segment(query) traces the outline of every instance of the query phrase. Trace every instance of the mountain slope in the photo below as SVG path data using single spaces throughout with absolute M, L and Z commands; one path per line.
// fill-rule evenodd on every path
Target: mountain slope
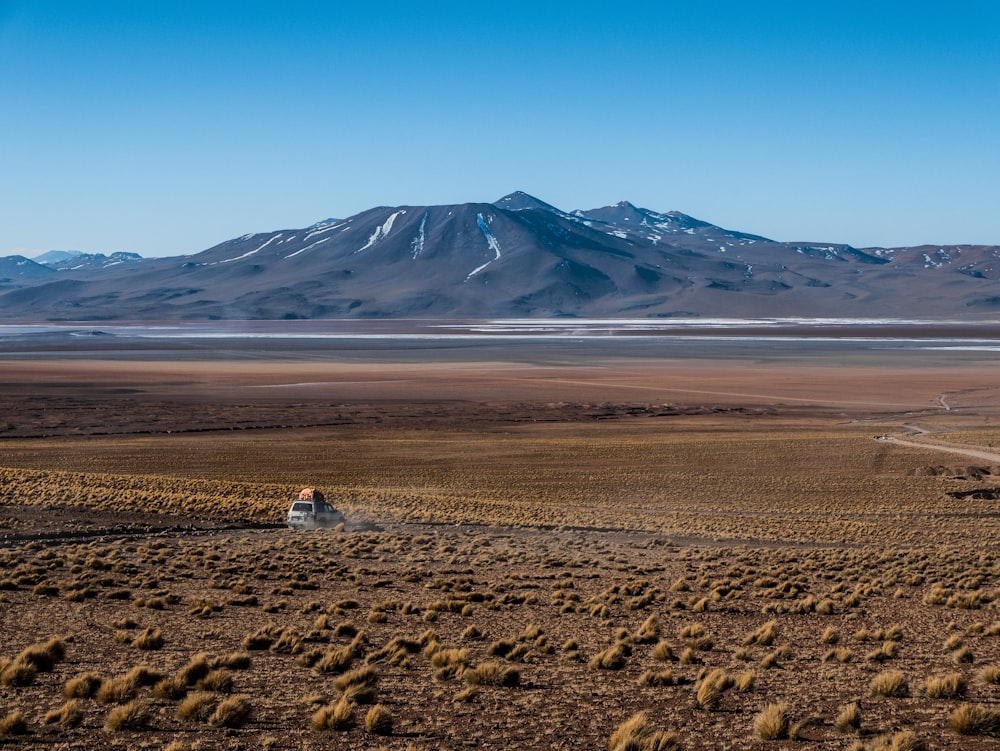
M 658 213 L 625 202 L 589 210 L 566 212 L 520 191 L 492 203 L 374 208 L 343 220 L 326 220 L 306 228 L 245 235 L 193 255 L 58 271 L 58 280 L 26 275 L 0 291 L 0 313 L 5 319 L 94 320 L 266 319 L 360 317 L 488 318 L 510 317 L 777 316 L 989 316 L 1000 309 L 995 277 L 1000 276 L 1000 248 L 972 246 L 858 250 L 844 244 L 776 242 L 760 236 L 722 228 L 678 212 Z

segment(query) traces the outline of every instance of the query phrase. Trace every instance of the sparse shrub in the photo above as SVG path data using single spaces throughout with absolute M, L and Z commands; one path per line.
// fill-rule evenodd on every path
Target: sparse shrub
M 338 677 L 333 683 L 333 687 L 339 692 L 344 693 L 353 686 L 356 687 L 362 686 L 373 689 L 378 685 L 378 671 L 369 664 L 364 667 L 349 671 Z
M 75 727 L 82 722 L 83 715 L 76 700 L 70 699 L 64 703 L 61 707 L 50 711 L 44 716 L 43 724 L 57 724 L 61 727 L 67 729 Z
M 237 651 L 224 656 L 217 657 L 212 660 L 210 664 L 213 669 L 222 668 L 227 668 L 233 670 L 244 670 L 249 669 L 251 662 L 251 657 L 247 651 Z
M 10 663 L 0 671 L 0 686 L 27 686 L 33 683 L 37 675 L 37 670 L 31 663 L 15 661 Z
M 420 641 L 399 636 L 395 636 L 384 647 L 369 654 L 366 658 L 366 663 L 374 663 L 384 661 L 391 665 L 400 666 L 408 664 L 410 656 L 419 652 L 421 648 Z
M 138 686 L 152 686 L 165 677 L 159 672 L 144 665 L 140 665 L 133 668 L 123 676 L 124 680 L 133 682 Z
M 789 658 L 792 654 L 790 647 L 784 645 L 777 648 L 760 660 L 760 666 L 765 669 L 771 669 L 780 666 L 780 661 Z
M 135 698 L 138 685 L 134 677 L 119 676 L 102 682 L 96 694 L 96 698 L 99 702 L 109 704 L 111 703 L 122 704 L 129 702 Z
M 888 671 L 879 674 L 874 677 L 871 682 L 869 688 L 870 695 L 875 696 L 901 698 L 909 696 L 909 685 L 905 674 L 899 671 Z
M 277 639 L 270 647 L 270 651 L 278 653 L 289 654 L 297 654 L 303 651 L 302 637 L 298 632 L 292 629 L 285 629 Z
M 614 731 L 609 740 L 608 751 L 678 751 L 680 746 L 674 733 L 667 731 L 657 731 L 650 724 L 646 712 L 639 712 L 623 723 Z
M 838 714 L 834 722 L 834 726 L 838 732 L 846 734 L 859 731 L 861 726 L 862 717 L 860 703 L 856 701 L 848 704 L 843 707 Z
M 56 663 L 63 659 L 65 655 L 65 643 L 60 639 L 54 637 L 45 642 L 33 644 L 27 647 L 15 658 L 14 663 L 22 663 L 30 665 L 38 672 L 48 672 L 52 670 Z
M 740 693 L 745 693 L 751 691 L 755 685 L 756 677 L 754 671 L 748 671 L 739 675 L 734 681 L 735 690 Z
M 356 651 L 350 646 L 335 647 L 328 650 L 312 668 L 319 673 L 341 673 L 347 670 L 356 657 Z
M 322 707 L 314 713 L 311 722 L 312 729 L 320 731 L 327 729 L 342 731 L 348 730 L 355 726 L 355 706 L 344 698 L 336 702 L 332 702 Z
M 830 650 L 823 655 L 822 662 L 835 662 L 845 663 L 850 662 L 853 658 L 853 651 L 844 647 Z
M 220 668 L 211 671 L 195 683 L 195 688 L 201 691 L 207 691 L 223 693 L 228 693 L 232 691 L 234 682 L 232 673 L 226 669 Z
M 431 656 L 431 664 L 437 668 L 443 668 L 464 665 L 468 663 L 468 653 L 466 649 L 443 648 L 435 651 Z
M 967 685 L 962 675 L 958 673 L 953 673 L 946 676 L 928 678 L 919 688 L 920 693 L 931 699 L 953 699 L 966 695 Z
M 268 650 L 277 640 L 284 630 L 272 623 L 269 623 L 243 639 L 242 648 L 249 651 L 258 650 Z
M 743 646 L 750 646 L 756 644 L 764 646 L 768 646 L 772 644 L 777 635 L 778 626 L 776 620 L 771 620 L 761 626 L 745 638 L 743 642 Z
M 627 663 L 627 658 L 628 654 L 627 645 L 618 643 L 594 655 L 590 660 L 588 664 L 591 669 L 610 670 L 618 670 L 623 668 Z
M 104 726 L 105 731 L 140 730 L 147 726 L 151 714 L 149 705 L 142 700 L 134 699 L 111 710 L 106 719 Z
M 63 694 L 65 698 L 91 698 L 96 695 L 104 679 L 98 673 L 92 672 L 88 672 L 79 675 L 69 680 L 64 687 Z
M 208 719 L 208 724 L 217 727 L 233 728 L 242 726 L 249 720 L 251 712 L 251 705 L 248 698 L 242 695 L 229 696 L 222 701 Z
M 949 726 L 951 730 L 960 735 L 983 735 L 995 737 L 1000 737 L 1000 710 L 977 704 L 962 704 L 952 713 L 949 719 Z
M 214 712 L 218 701 L 215 695 L 209 692 L 196 692 L 188 695 L 179 705 L 175 714 L 176 719 L 183 722 L 207 722 Z
M 177 676 L 165 678 L 153 685 L 152 693 L 153 697 L 160 699 L 174 701 L 182 699 L 187 693 L 188 689 L 187 684 Z
M 724 692 L 733 686 L 734 681 L 723 669 L 713 669 L 699 681 L 696 687 L 696 705 L 702 709 L 713 710 L 719 707 Z
M 519 670 L 515 667 L 496 662 L 485 662 L 472 669 L 465 671 L 463 678 L 469 685 L 491 685 L 505 687 L 514 687 L 519 685 L 521 677 Z
M 157 627 L 148 627 L 138 634 L 132 641 L 132 646 L 141 650 L 157 650 L 163 647 L 164 641 L 161 630 Z
M 879 648 L 866 654 L 866 660 L 876 662 L 884 662 L 897 656 L 899 648 L 898 642 L 888 640 L 883 642 Z
M 656 671 L 648 670 L 642 673 L 638 680 L 638 685 L 646 687 L 657 687 L 678 685 L 683 682 L 683 679 L 675 675 L 669 670 Z
M 465 641 L 478 641 L 484 639 L 483 633 L 474 625 L 470 625 L 461 634 L 460 638 Z
M 390 735 L 393 729 L 394 721 L 392 714 L 388 708 L 381 704 L 376 704 L 370 708 L 365 717 L 364 725 L 366 730 L 370 733 L 377 735 Z
M 990 665 L 981 669 L 977 676 L 977 680 L 984 685 L 1000 685 L 1000 665 Z
M 19 735 L 25 734 L 28 728 L 26 720 L 23 715 L 19 710 L 13 710 L 0 719 L 0 736 Z
M 680 664 L 685 665 L 699 664 L 701 661 L 695 650 L 690 647 L 686 647 L 682 652 L 679 658 Z
M 516 641 L 511 639 L 501 639 L 493 642 L 489 647 L 487 651 L 488 655 L 493 656 L 506 657 L 517 645 Z
M 177 679 L 185 685 L 191 686 L 197 681 L 203 678 L 210 672 L 211 668 L 208 655 L 202 652 L 192 656 L 189 660 L 177 673 Z
M 661 640 L 654 646 L 650 653 L 652 658 L 657 661 L 662 662 L 670 661 L 676 659 L 670 644 L 665 641 Z
M 661 626 L 657 616 L 654 614 L 649 616 L 637 630 L 633 638 L 634 642 L 638 644 L 651 644 L 657 641 L 661 632 Z
M 778 740 L 789 739 L 791 732 L 791 717 L 787 703 L 775 703 L 767 706 L 754 717 L 753 725 L 754 735 L 761 740 Z
M 875 738 L 870 747 L 871 751 L 926 751 L 927 746 L 923 740 L 912 731 L 901 731 L 891 735 L 885 735 Z
M 974 659 L 972 651 L 966 646 L 963 646 L 953 652 L 951 656 L 952 661 L 955 665 L 959 665 L 968 663 L 972 663 Z
M 947 638 L 944 643 L 944 648 L 947 650 L 953 650 L 963 646 L 963 638 L 958 634 L 953 634 Z

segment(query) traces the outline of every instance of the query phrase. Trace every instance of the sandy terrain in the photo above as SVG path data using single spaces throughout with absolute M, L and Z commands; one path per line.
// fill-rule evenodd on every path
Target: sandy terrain
M 0 663 L 49 638 L 62 638 L 62 656 L 23 685 L 0 678 L 0 721 L 20 712 L 24 733 L 0 727 L 0 743 L 16 748 L 417 748 L 605 749 L 615 729 L 639 710 L 687 749 L 902 748 L 907 731 L 934 749 L 994 749 L 990 736 L 955 734 L 948 721 L 963 703 L 1000 712 L 1000 686 L 981 677 L 1000 662 L 1000 516 L 990 494 L 1000 486 L 990 449 L 1000 400 L 993 355 L 825 350 L 712 351 L 604 350 L 590 346 L 334 352 L 300 347 L 265 353 L 147 352 L 46 352 L 0 359 L 0 636 Z M 348 531 L 291 532 L 279 524 L 295 490 L 304 485 L 322 487 L 352 522 Z M 367 665 L 377 673 L 377 689 L 346 705 L 355 724 L 347 730 L 313 728 L 319 709 L 336 704 L 338 675 Z M 123 680 L 119 698 L 78 696 L 76 725 L 63 692 L 72 678 L 93 671 L 109 686 L 142 664 L 154 675 Z M 798 739 L 772 742 L 754 736 L 755 715 L 776 701 L 788 704 Z M 156 688 L 203 652 L 227 673 L 215 684 Z M 103 730 L 113 710 L 135 697 L 144 709 L 134 729 Z M 247 697 L 249 717 L 206 722 L 214 707 L 233 694 Z M 873 696 L 872 680 L 898 670 L 907 682 L 906 697 Z M 394 718 L 389 734 L 370 733 L 363 726 L 372 701 Z M 182 694 L 207 696 L 205 720 L 181 718 Z M 837 729 L 837 716 L 855 698 L 861 703 L 861 731 Z M 733 680 L 714 697 L 699 681 L 717 667 Z M 956 674 L 962 689 L 944 697 L 928 681 Z M 163 644 L 145 649 L 144 629 L 159 629 Z

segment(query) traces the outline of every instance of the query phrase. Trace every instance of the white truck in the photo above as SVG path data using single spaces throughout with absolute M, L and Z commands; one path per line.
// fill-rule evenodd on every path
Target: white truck
M 292 529 L 307 529 L 330 528 L 334 527 L 345 522 L 344 514 L 328 504 L 321 492 L 313 488 L 304 488 L 288 510 L 286 521 L 288 527 Z

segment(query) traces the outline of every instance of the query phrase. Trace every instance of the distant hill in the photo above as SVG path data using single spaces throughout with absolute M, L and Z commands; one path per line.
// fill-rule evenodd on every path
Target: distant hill
M 344 220 L 328 219 L 305 228 L 244 235 L 190 256 L 142 259 L 134 254 L 77 254 L 40 264 L 17 257 L 0 259 L 0 316 L 7 320 L 181 320 L 329 318 L 686 317 L 822 317 L 993 318 L 1000 314 L 1000 246 L 924 246 L 909 248 L 858 248 L 832 242 L 777 242 L 755 234 L 726 229 L 676 211 L 659 213 L 624 202 L 588 210 L 563 211 L 521 191 L 491 203 L 373 208 Z
M 35 262 L 59 270 L 71 270 L 76 271 L 85 270 L 104 269 L 125 263 L 134 263 L 144 260 L 139 254 L 128 252 L 115 252 L 110 255 L 99 253 L 86 253 L 79 251 L 52 250 L 34 258 Z

